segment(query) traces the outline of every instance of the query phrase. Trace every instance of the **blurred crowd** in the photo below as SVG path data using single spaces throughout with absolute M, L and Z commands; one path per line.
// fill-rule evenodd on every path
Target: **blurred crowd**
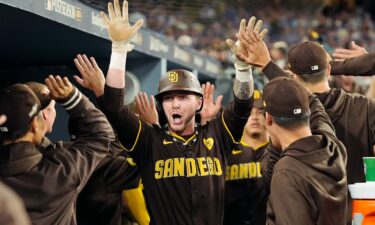
M 290 45 L 306 40 L 314 40 L 323 44 L 328 53 L 332 53 L 336 48 L 350 48 L 350 42 L 352 41 L 370 51 L 375 51 L 375 37 L 374 22 L 370 15 L 360 7 L 355 7 L 351 10 L 343 7 L 322 6 L 321 1 L 300 1 L 300 3 L 288 4 L 282 1 L 271 1 L 267 4 L 256 1 L 241 6 L 235 2 L 215 0 L 201 3 L 200 9 L 192 14 L 192 6 L 184 1 L 174 4 L 180 4 L 173 7 L 169 4 L 154 4 L 149 8 L 142 4 L 136 5 L 131 11 L 130 20 L 144 19 L 146 28 L 160 33 L 184 46 L 191 47 L 222 62 L 224 69 L 232 67 L 232 57 L 225 40 L 229 38 L 236 39 L 234 35 L 237 31 L 239 22 L 243 18 L 256 17 L 263 20 L 263 27 L 268 29 L 269 33 L 265 38 L 274 60 L 279 60 L 279 66 L 283 67 L 287 64 L 286 55 Z M 350 92 L 355 90 L 364 93 L 372 80 L 368 79 L 346 77 L 342 78 L 337 77 L 333 85 L 347 86 L 346 90 Z M 264 76 L 258 76 L 255 71 L 256 87 L 262 89 Z M 171 7 L 176 9 L 174 12 Z M 153 3 L 149 2 L 145 5 Z M 353 87 L 356 85 L 361 87 Z
M 232 36 L 237 32 L 239 21 L 243 18 L 247 18 L 253 16 L 263 20 L 263 26 L 271 31 L 267 37 L 267 44 L 271 47 L 274 42 L 282 40 L 288 45 L 299 42 L 304 39 L 317 40 L 324 44 L 325 48 L 329 52 L 338 47 L 345 47 L 349 41 L 355 41 L 370 51 L 375 49 L 375 36 L 374 23 L 369 14 L 364 13 L 362 9 L 358 7 L 353 11 L 344 10 L 333 12 L 327 7 L 312 4 L 302 9 L 297 6 L 286 5 L 280 1 L 273 1 L 272 4 L 264 4 L 257 6 L 256 4 L 241 8 L 236 8 L 235 4 L 225 1 L 220 1 L 216 0 L 205 3 L 195 15 L 191 15 L 191 8 L 182 3 L 178 8 L 178 11 L 172 12 L 167 4 L 155 4 L 151 10 L 145 7 L 137 7 L 131 16 L 135 20 L 139 18 L 145 18 L 147 28 L 163 34 L 183 45 L 191 47 L 201 52 L 218 59 L 223 62 L 228 61 L 230 57 L 228 49 L 225 42 L 226 38 L 236 38 Z M 190 17 L 185 16 L 190 12 Z

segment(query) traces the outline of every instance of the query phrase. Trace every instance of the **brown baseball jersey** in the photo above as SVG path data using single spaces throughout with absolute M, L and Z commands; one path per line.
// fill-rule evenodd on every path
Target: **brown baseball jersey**
M 78 196 L 76 209 L 77 223 L 81 225 L 104 224 L 117 225 L 121 225 L 121 214 L 123 213 L 122 198 L 122 190 L 131 189 L 138 187 L 140 181 L 137 169 L 131 158 L 125 154 L 121 153 L 122 156 L 107 156 L 97 168 L 88 182 L 82 191 Z M 111 144 L 111 148 L 116 148 L 117 143 Z
M 375 52 L 371 52 L 373 53 L 364 54 L 360 56 L 347 59 L 343 61 L 333 61 L 330 63 L 332 68 L 331 69 L 331 75 L 352 75 L 367 76 L 371 76 L 375 74 Z
M 139 169 L 144 185 L 144 192 L 152 224 L 222 224 L 224 207 L 225 163 L 226 157 L 240 139 L 252 106 L 252 99 L 244 101 L 236 99 L 219 115 L 204 126 L 196 126 L 195 133 L 187 137 L 183 137 L 170 133 L 167 127 L 161 128 L 157 125 L 150 125 L 140 120 L 126 108 L 122 106 L 123 90 L 106 87 L 104 98 L 106 112 L 109 119 L 118 132 L 119 139 L 135 160 Z
M 241 144 L 237 145 L 233 148 L 229 157 L 226 172 L 225 202 L 224 215 L 224 224 L 231 224 L 242 225 L 240 224 L 264 225 L 266 222 L 267 195 L 263 183 L 260 164 L 266 148 L 269 142 L 267 142 L 255 148 L 256 149 Z
M 82 94 L 75 88 L 69 97 L 65 100 L 63 104 L 74 123 L 78 126 L 79 137 L 67 147 L 62 141 L 46 144 L 46 149 L 39 150 L 30 142 L 18 142 L 3 146 L 0 152 L 0 180 L 17 192 L 24 202 L 28 213 L 33 224 L 64 225 L 77 225 L 75 205 L 78 195 L 85 186 L 95 169 L 108 153 L 110 143 L 114 140 L 114 133 L 109 123 L 103 113 L 99 110 Z
M 311 95 L 309 100 L 311 109 L 310 124 L 312 135 L 296 140 L 287 147 L 281 152 L 277 150 L 270 144 L 264 157 L 262 163 L 264 179 L 266 183 L 271 182 L 271 190 L 267 207 L 267 225 L 284 224 L 329 225 L 345 224 L 347 212 L 347 185 L 345 165 L 347 156 L 344 145 L 339 141 L 335 135 L 333 126 L 321 103 L 316 96 Z
M 348 184 L 351 184 L 365 181 L 365 177 L 363 165 L 362 157 L 367 156 L 374 156 L 373 147 L 375 143 L 375 117 L 373 116 L 375 112 L 375 100 L 367 98 L 365 96 L 357 94 L 347 93 L 340 89 L 332 89 L 323 93 L 315 93 L 323 105 L 334 126 L 337 137 L 345 145 L 347 154 L 348 155 L 346 167 Z M 271 61 L 263 71 L 269 79 L 273 79 L 276 75 L 287 76 L 285 72 L 272 62 Z M 352 201 L 349 194 L 348 203 L 348 211 L 350 212 L 352 209 L 351 205 Z M 348 66 L 354 66 L 354 62 L 358 63 L 358 60 L 354 60 L 346 67 L 345 71 L 349 70 Z M 348 213 L 347 224 L 351 224 L 351 215 Z M 360 67 L 357 64 L 355 68 Z

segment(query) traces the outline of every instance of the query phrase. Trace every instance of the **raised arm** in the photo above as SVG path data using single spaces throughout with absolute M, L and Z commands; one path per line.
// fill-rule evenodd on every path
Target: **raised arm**
M 134 26 L 130 26 L 128 18 L 128 2 L 124 1 L 121 9 L 120 5 L 118 0 L 114 0 L 114 4 L 108 2 L 108 7 L 109 19 L 103 11 L 99 13 L 107 27 L 109 36 L 110 36 L 112 43 L 112 50 L 111 59 L 107 76 L 106 80 L 106 84 L 110 87 L 115 88 L 125 88 L 125 65 L 127 53 L 132 50 L 133 46 L 129 44 L 132 38 L 137 32 L 143 24 L 143 20 L 138 20 Z
M 375 52 L 370 52 L 372 53 L 367 53 L 351 58 L 346 59 L 342 61 L 332 61 L 331 64 L 331 75 L 349 75 L 366 76 L 370 76 L 375 75 Z
M 104 89 L 103 104 L 103 108 L 108 118 L 117 132 L 119 140 L 126 150 L 130 151 L 134 150 L 142 131 L 142 123 L 135 114 L 130 111 L 124 104 L 125 72 L 125 65 L 127 53 L 132 50 L 133 46 L 129 44 L 132 38 L 137 32 L 143 24 L 143 20 L 138 20 L 134 26 L 130 26 L 128 19 L 128 1 L 123 1 L 122 11 L 118 0 L 114 0 L 113 4 L 108 2 L 108 8 L 109 18 L 102 12 L 100 14 L 108 28 L 108 33 L 112 42 L 112 50 L 111 59 L 108 72 L 106 79 L 106 85 Z
M 104 107 L 106 112 L 112 114 L 118 114 L 123 107 L 123 102 L 125 83 L 125 69 L 127 53 L 132 50 L 133 47 L 130 42 L 132 38 L 142 26 L 144 20 L 138 20 L 134 26 L 130 26 L 128 18 L 128 2 L 124 1 L 121 9 L 119 0 L 113 0 L 113 5 L 110 1 L 108 4 L 108 9 L 109 19 L 103 11 L 99 13 L 107 27 L 109 36 L 112 42 L 112 51 L 110 63 L 106 79 L 107 90 L 111 90 L 104 95 Z M 114 121 L 111 122 L 115 125 Z
M 229 39 L 226 41 L 232 52 L 232 57 L 234 60 L 234 66 L 236 70 L 236 77 L 235 77 L 233 89 L 235 97 L 241 100 L 249 99 L 252 95 L 254 90 L 252 72 L 251 67 L 253 65 L 239 56 L 249 56 L 248 52 L 246 48 L 246 43 L 240 37 L 247 32 L 253 32 L 257 34 L 261 38 L 265 37 L 264 36 L 269 31 L 265 29 L 259 34 L 262 24 L 262 20 L 258 20 L 256 23 L 256 17 L 251 17 L 246 27 L 246 20 L 244 19 L 241 20 L 239 29 L 236 35 L 239 40 L 235 43 L 233 40 Z
M 326 112 L 324 107 L 317 96 L 315 94 L 311 94 L 309 97 L 309 105 L 311 113 L 310 118 L 310 128 L 313 133 L 323 133 L 331 137 L 332 138 L 337 139 L 334 127 L 327 113 Z
M 80 73 L 81 77 L 75 75 L 74 78 L 76 81 L 78 83 L 83 87 L 88 89 L 95 93 L 95 97 L 99 98 L 104 94 L 105 78 L 103 73 L 99 66 L 98 66 L 94 57 L 90 57 L 90 60 L 86 55 L 82 55 L 78 54 L 76 58 L 74 60 L 76 67 Z
M 70 117 L 70 118 L 77 128 L 77 138 L 68 148 L 70 155 L 68 156 L 64 155 L 75 167 L 69 169 L 76 169 L 80 179 L 80 184 L 79 188 L 83 188 L 89 177 L 96 167 L 108 152 L 110 143 L 114 140 L 114 133 L 109 123 L 103 113 L 99 110 L 76 88 L 74 88 L 66 77 L 62 79 L 58 76 L 50 76 L 44 81 L 50 91 L 50 97 L 60 103 L 67 111 Z
M 129 43 L 133 37 L 143 24 L 142 20 L 137 21 L 134 26 L 130 26 L 128 19 L 128 2 L 124 1 L 121 9 L 120 4 L 118 0 L 114 0 L 114 3 L 108 3 L 109 19 L 104 12 L 100 13 L 104 23 L 107 27 L 109 36 L 112 42 L 112 53 L 107 77 L 105 79 L 102 72 L 93 58 L 88 59 L 85 55 L 78 55 L 74 62 L 82 77 L 75 76 L 76 81 L 84 87 L 89 89 L 94 92 L 98 100 L 99 105 L 117 132 L 119 139 L 124 147 L 128 150 L 132 150 L 134 147 L 141 128 L 141 123 L 138 118 L 134 113 L 130 112 L 128 108 L 124 106 L 125 70 L 127 52 L 131 51 L 133 47 Z
M 350 44 L 350 48 L 346 49 L 342 48 L 339 48 L 335 49 L 332 55 L 335 59 L 335 61 L 342 61 L 346 59 L 357 57 L 368 53 L 366 49 L 358 45 L 353 41 Z
M 227 43 L 232 52 L 234 61 L 234 66 L 236 70 L 236 74 L 233 87 L 234 97 L 234 101 L 230 105 L 225 108 L 218 119 L 223 127 L 223 135 L 229 136 L 228 148 L 231 144 L 237 144 L 239 143 L 243 133 L 243 129 L 246 123 L 251 111 L 253 100 L 252 96 L 254 91 L 253 81 L 251 65 L 236 56 L 240 53 L 246 54 L 240 39 L 236 43 L 228 38 Z M 245 19 L 241 21 L 238 33 L 242 33 L 246 30 L 252 30 L 262 36 L 268 32 L 264 30 L 259 34 L 261 28 L 262 22 L 260 21 L 256 22 L 255 16 L 248 21 L 247 27 Z M 226 152 L 228 155 L 230 148 L 229 147 Z
M 368 76 L 375 75 L 375 53 L 368 53 L 366 49 L 357 45 L 353 40 L 348 49 L 340 48 L 335 49 L 332 55 L 335 60 L 330 62 L 331 66 L 331 75 L 351 75 Z
M 103 98 L 105 86 L 105 79 L 104 75 L 102 71 L 97 64 L 93 56 L 89 58 L 85 55 L 78 54 L 74 61 L 77 68 L 80 73 L 81 77 L 77 76 L 74 76 L 75 80 L 82 86 L 90 90 L 94 93 L 97 98 L 100 108 L 104 109 Z M 147 94 L 141 92 L 135 97 L 136 107 L 137 113 L 142 120 L 150 124 L 159 124 L 157 111 L 156 108 L 154 96 L 150 96 L 150 101 L 148 98 Z
M 252 64 L 245 60 L 247 56 L 251 57 L 246 47 L 245 39 L 240 38 L 247 32 L 256 33 L 261 40 L 267 33 L 269 30 L 265 29 L 260 32 L 262 24 L 262 20 L 258 20 L 256 23 L 256 17 L 251 17 L 246 27 L 246 20 L 244 19 L 241 20 L 239 29 L 236 35 L 239 40 L 235 43 L 233 40 L 229 39 L 226 41 L 232 52 L 232 57 L 234 60 L 234 66 L 236 69 L 236 77 L 235 77 L 233 89 L 235 97 L 241 100 L 249 99 L 252 95 L 254 90 L 252 73 L 251 66 L 256 64 Z

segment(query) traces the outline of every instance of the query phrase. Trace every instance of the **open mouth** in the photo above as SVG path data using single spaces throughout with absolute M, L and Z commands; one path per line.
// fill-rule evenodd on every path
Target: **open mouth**
M 182 120 L 181 121 L 182 117 L 180 114 L 174 113 L 173 115 L 172 113 L 173 122 L 176 123 L 180 123 Z

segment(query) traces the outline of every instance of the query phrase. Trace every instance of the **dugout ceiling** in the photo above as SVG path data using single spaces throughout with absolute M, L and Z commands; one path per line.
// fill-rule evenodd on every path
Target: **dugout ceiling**
M 110 56 L 111 43 L 98 15 L 99 11 L 83 3 L 73 0 L 0 0 L 0 46 L 1 51 L 0 58 L 0 89 L 15 83 L 31 81 L 43 82 L 46 76 L 50 74 L 66 76 L 73 82 L 72 76 L 78 73 L 73 62 L 74 57 L 81 52 L 94 57 L 105 74 L 107 70 Z M 128 54 L 126 69 L 134 74 L 139 84 L 139 89 L 150 94 L 155 94 L 157 90 L 157 83 L 161 75 L 170 68 L 187 68 L 198 74 L 202 81 L 212 81 L 223 73 L 219 62 L 190 49 L 185 49 L 161 35 L 148 30 L 142 29 L 133 40 L 136 49 Z M 57 105 L 58 116 L 55 123 L 54 131 L 49 137 L 53 140 L 61 139 L 68 140 L 67 123 L 68 117 L 65 111 Z M 86 90 L 82 89 L 83 93 L 95 101 L 93 94 Z M 129 86 L 126 91 L 133 89 Z
M 94 56 L 99 59 L 108 59 L 110 54 L 110 43 L 107 32 L 100 19 L 98 10 L 75 0 L 0 0 L 0 25 L 2 29 L 0 31 L 2 54 L 0 56 L 0 68 L 25 67 L 56 66 L 65 66 L 71 64 L 73 57 L 78 53 L 84 53 Z M 187 49 L 179 46 L 174 42 L 165 38 L 164 36 L 146 29 L 142 29 L 134 38 L 135 50 L 129 54 L 129 58 L 148 58 L 152 57 L 166 60 L 190 69 L 213 78 L 223 73 L 222 72 L 220 63 L 216 60 L 200 54 L 192 49 Z

